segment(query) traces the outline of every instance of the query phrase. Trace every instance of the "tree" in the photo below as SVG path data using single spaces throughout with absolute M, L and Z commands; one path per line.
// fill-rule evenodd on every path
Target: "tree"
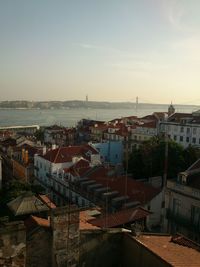
M 38 141 L 44 142 L 44 130 L 40 129 L 36 131 L 34 135 Z
M 140 178 L 144 178 L 156 176 L 161 176 L 164 174 L 165 156 L 165 151 L 166 143 L 164 139 L 160 137 L 153 137 L 147 141 L 143 142 L 139 148 L 134 148 L 130 156 L 129 161 L 129 172 L 131 172 L 136 179 Z M 168 172 L 167 174 L 168 178 L 173 178 L 177 176 L 177 174 L 185 168 L 184 150 L 183 147 L 172 140 L 168 140 Z
M 184 151 L 183 157 L 184 157 L 185 164 L 186 168 L 187 168 L 193 164 L 196 160 L 200 158 L 200 149 L 196 147 L 190 145 L 190 146 L 187 147 Z

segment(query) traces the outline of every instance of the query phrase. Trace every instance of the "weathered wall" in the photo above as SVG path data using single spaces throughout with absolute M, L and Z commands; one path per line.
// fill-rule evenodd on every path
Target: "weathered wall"
M 123 240 L 123 265 L 121 266 L 128 267 L 155 267 L 153 266 L 160 267 L 167 267 L 172 266 L 163 260 L 158 256 L 157 256 L 146 248 L 141 244 L 135 240 L 130 236 L 126 234 L 125 233 Z
M 118 267 L 123 266 L 121 265 L 122 259 L 122 247 L 123 233 L 117 229 L 111 230 L 89 230 L 81 231 L 80 261 L 79 266 L 82 267 L 109 267 L 113 266 Z
M 27 249 L 26 256 L 27 254 L 26 261 L 26 267 L 50 267 L 51 265 L 51 256 L 52 238 L 52 234 L 50 230 L 50 228 L 38 227 L 33 230 L 28 232 L 27 235 Z
M 23 222 L 13 222 L 1 226 L 0 229 L 0 267 L 24 267 L 25 265 L 26 251 L 26 235 L 25 228 Z
M 57 208 L 52 210 L 51 217 L 51 227 L 53 231 L 52 246 L 52 267 L 63 267 L 74 266 L 72 267 L 78 266 L 79 256 L 79 210 L 69 210 L 68 207 L 63 207 L 61 208 Z

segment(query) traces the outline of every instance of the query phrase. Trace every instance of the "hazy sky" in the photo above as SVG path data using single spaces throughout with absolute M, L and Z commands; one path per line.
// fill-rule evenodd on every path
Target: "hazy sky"
M 200 0 L 194 0 L 0 0 L 0 100 L 13 100 L 17 99 L 38 100 L 55 100 L 84 99 L 87 93 L 90 100 L 125 101 L 134 101 L 137 95 L 140 102 L 148 102 L 172 103 L 200 104 Z

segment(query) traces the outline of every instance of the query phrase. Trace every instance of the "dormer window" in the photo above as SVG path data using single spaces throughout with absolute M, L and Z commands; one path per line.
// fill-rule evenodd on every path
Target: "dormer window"
M 178 177 L 178 182 L 182 184 L 187 184 L 187 174 L 185 173 L 180 173 Z

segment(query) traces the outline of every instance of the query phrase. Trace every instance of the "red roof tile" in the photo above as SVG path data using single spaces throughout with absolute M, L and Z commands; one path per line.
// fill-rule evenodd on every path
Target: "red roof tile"
M 47 219 L 46 219 L 39 217 L 31 215 L 28 219 L 25 220 L 25 225 L 28 230 L 31 230 L 36 227 L 39 226 L 47 228 L 51 227 L 50 226 L 50 221 Z
M 187 246 L 180 244 L 177 242 L 172 240 L 172 236 L 162 235 L 147 235 L 143 234 L 136 238 L 132 237 L 133 236 L 127 235 L 131 238 L 135 239 L 141 244 L 156 255 L 163 259 L 163 260 L 167 262 L 172 266 L 179 267 L 184 267 L 182 266 L 189 267 L 195 267 L 199 266 L 200 260 L 200 253 L 195 249 L 197 248 L 194 249 L 192 245 L 190 246 L 191 241 L 186 238 L 183 239 L 187 240 L 187 245 Z M 184 243 L 185 244 L 186 240 Z
M 39 197 L 46 205 L 48 207 L 52 209 L 56 208 L 56 205 L 51 201 L 47 195 L 39 195 Z
M 71 162 L 73 157 L 77 156 L 81 156 L 87 159 L 91 158 L 86 154 L 90 151 L 93 154 L 99 154 L 97 153 L 99 152 L 89 145 L 83 145 L 81 146 L 72 146 L 56 148 L 56 149 L 48 151 L 45 155 L 41 155 L 43 158 L 54 163 L 58 163 Z
M 111 175 L 109 174 L 110 170 L 105 168 L 106 167 L 101 167 L 96 170 L 88 175 L 86 176 L 89 178 L 96 181 L 97 183 L 101 184 L 105 187 L 109 187 L 111 190 L 120 192 L 119 193 L 119 195 L 123 196 L 127 195 L 128 196 L 130 201 L 139 201 L 142 203 L 146 203 L 152 200 L 161 190 L 128 177 L 122 176 Z
M 95 226 L 102 228 L 108 227 L 109 228 L 115 227 L 119 227 L 123 225 L 124 224 L 135 222 L 145 218 L 151 213 L 141 208 L 133 208 L 131 209 L 124 210 L 105 216 L 104 214 L 104 217 L 91 220 L 90 223 Z
M 83 211 L 81 211 L 79 215 L 80 216 L 79 219 L 79 224 L 80 230 L 98 229 L 99 227 L 96 226 L 91 224 L 89 221 L 93 219 L 93 217 L 89 216 L 87 210 Z
M 88 171 L 91 169 L 89 161 L 88 161 L 84 159 L 80 159 L 79 161 L 74 164 L 74 165 L 69 168 L 65 168 L 64 171 L 66 173 L 70 173 L 74 176 L 82 176 Z

